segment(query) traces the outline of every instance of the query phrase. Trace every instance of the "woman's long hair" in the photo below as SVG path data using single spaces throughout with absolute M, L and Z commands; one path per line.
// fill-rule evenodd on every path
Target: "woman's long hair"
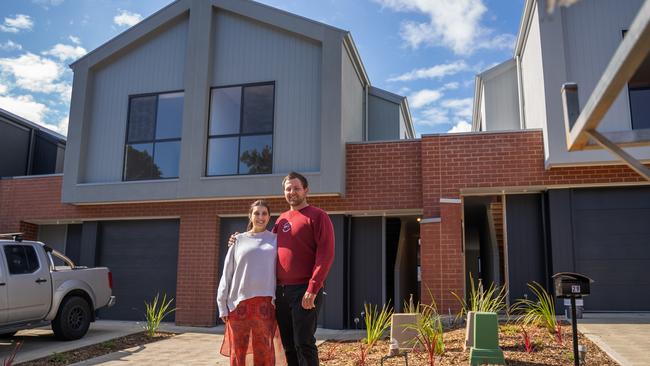
M 249 209 L 248 218 L 249 220 L 247 228 L 247 231 L 250 231 L 253 227 L 253 223 L 251 219 L 251 216 L 255 207 L 260 207 L 258 206 L 264 207 L 266 208 L 268 213 L 269 217 L 271 216 L 271 210 L 269 205 L 267 201 L 263 200 L 255 200 L 251 205 Z

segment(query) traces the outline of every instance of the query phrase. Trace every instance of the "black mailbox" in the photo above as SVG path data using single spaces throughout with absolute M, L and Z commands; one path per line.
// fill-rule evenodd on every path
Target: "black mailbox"
M 584 275 L 568 272 L 561 272 L 551 276 L 554 280 L 556 298 L 569 298 L 574 297 L 579 298 L 590 294 L 590 284 L 594 281 Z

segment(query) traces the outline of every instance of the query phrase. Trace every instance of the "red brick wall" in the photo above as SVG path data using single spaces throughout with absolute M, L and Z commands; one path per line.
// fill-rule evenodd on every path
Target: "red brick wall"
M 573 185 L 603 183 L 642 182 L 641 178 L 624 165 L 545 169 L 542 134 L 539 130 L 522 132 L 424 136 L 421 140 L 390 142 L 348 144 L 346 148 L 346 194 L 342 197 L 311 197 L 309 202 L 329 211 L 345 212 L 379 210 L 422 209 L 426 218 L 440 218 L 442 222 L 421 224 L 421 241 L 422 289 L 423 299 L 427 298 L 427 287 L 431 291 L 441 311 L 458 308 L 449 291 L 464 293 L 464 258 L 462 252 L 462 205 L 455 203 L 440 204 L 440 198 L 459 198 L 461 188 L 552 185 Z M 214 325 L 216 311 L 215 302 L 218 273 L 217 263 L 220 214 L 245 214 L 252 199 L 74 206 L 60 203 L 61 177 L 0 180 L 0 232 L 25 231 L 30 238 L 36 237 L 37 226 L 32 223 L 44 220 L 89 220 L 119 218 L 180 217 L 180 226 L 177 293 L 177 323 L 192 325 Z M 285 208 L 286 204 L 282 198 L 272 198 L 270 202 L 275 211 Z

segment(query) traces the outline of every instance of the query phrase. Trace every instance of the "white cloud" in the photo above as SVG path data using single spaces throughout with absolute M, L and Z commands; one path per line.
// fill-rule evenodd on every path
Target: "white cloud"
M 0 49 L 3 50 L 9 51 L 14 50 L 21 50 L 23 46 L 10 40 L 9 40 L 2 44 L 0 44 Z
M 10 112 L 29 120 L 41 124 L 45 115 L 49 112 L 49 108 L 44 104 L 38 102 L 30 95 L 8 96 L 2 95 L 0 98 L 0 108 L 4 109 Z
M 455 124 L 459 126 L 461 121 L 467 122 L 472 116 L 473 98 L 464 98 L 462 99 L 445 99 L 441 100 L 434 105 L 429 107 L 414 115 L 415 124 L 423 126 L 431 126 Z
M 449 131 L 448 129 L 448 133 L 456 133 L 467 132 L 471 132 L 472 125 L 469 123 L 465 121 L 458 121 Z
M 448 118 L 447 111 L 436 107 L 432 107 L 425 110 L 419 115 L 415 117 L 415 124 L 419 125 L 428 126 L 435 126 L 450 123 Z
M 409 47 L 416 49 L 422 45 L 429 46 L 442 46 L 450 49 L 457 54 L 467 55 L 472 53 L 479 48 L 500 48 L 505 46 L 513 47 L 507 44 L 508 37 L 515 37 L 508 34 L 500 34 L 493 37 L 494 30 L 481 26 L 481 20 L 487 9 L 482 0 L 457 0 L 453 1 L 443 0 L 373 0 L 383 7 L 402 12 L 412 12 L 421 13 L 429 17 L 428 22 L 405 21 L 401 26 L 400 35 Z
M 33 3 L 40 5 L 47 9 L 51 6 L 57 6 L 64 2 L 64 0 L 32 0 Z
M 68 128 L 69 118 L 68 116 L 64 116 L 58 123 L 56 131 L 64 135 L 67 135 Z
M 388 79 L 388 81 L 408 81 L 422 79 L 440 79 L 446 76 L 453 75 L 460 72 L 470 70 L 470 67 L 463 61 L 462 60 L 449 63 L 436 65 L 429 68 L 422 68 L 413 70 L 393 78 Z
M 0 84 L 0 95 L 3 95 L 7 93 L 9 88 L 5 85 L 4 84 Z
M 70 41 L 77 45 L 80 45 L 81 43 L 81 41 L 79 37 L 71 35 L 69 35 L 68 38 Z
M 127 11 L 128 10 L 119 10 L 119 13 L 113 19 L 114 23 L 119 26 L 126 26 L 130 27 L 136 24 L 142 20 L 142 16 L 140 14 Z
M 81 46 L 76 46 L 60 44 L 56 44 L 53 48 L 49 50 L 41 53 L 44 55 L 52 56 L 57 58 L 61 61 L 70 60 L 68 59 L 75 60 L 81 57 L 88 52 Z
M 4 78 L 13 78 L 15 86 L 31 92 L 44 93 L 58 93 L 61 100 L 65 102 L 69 102 L 71 90 L 70 84 L 61 80 L 64 70 L 62 65 L 50 59 L 33 54 L 28 52 L 18 57 L 12 58 L 0 58 L 0 75 Z
M 443 94 L 440 90 L 428 89 L 424 89 L 416 92 L 412 94 L 408 97 L 409 103 L 410 106 L 415 109 L 421 108 L 434 102 L 441 98 Z
M 13 33 L 17 33 L 22 30 L 31 30 L 34 24 L 30 16 L 23 14 L 17 14 L 14 18 L 8 17 L 4 17 L 4 23 L 0 25 L 0 31 L 5 32 Z
M 451 90 L 458 89 L 460 85 L 459 82 L 448 82 L 450 83 L 446 83 L 443 87 L 443 89 L 447 90 Z
M 445 108 L 452 110 L 457 117 L 467 118 L 472 116 L 473 98 L 466 98 L 462 99 L 447 99 L 440 102 L 440 105 Z

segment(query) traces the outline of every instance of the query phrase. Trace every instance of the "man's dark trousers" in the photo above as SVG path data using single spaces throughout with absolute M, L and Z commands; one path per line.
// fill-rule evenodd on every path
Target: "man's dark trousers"
M 315 300 L 315 309 L 306 310 L 302 306 L 302 300 L 307 288 L 307 284 L 302 285 L 278 285 L 276 289 L 276 315 L 281 337 L 287 360 L 288 366 L 319 366 L 318 351 L 316 344 L 316 340 L 314 335 L 317 327 L 317 320 L 322 301 L 322 288 L 319 292 Z

